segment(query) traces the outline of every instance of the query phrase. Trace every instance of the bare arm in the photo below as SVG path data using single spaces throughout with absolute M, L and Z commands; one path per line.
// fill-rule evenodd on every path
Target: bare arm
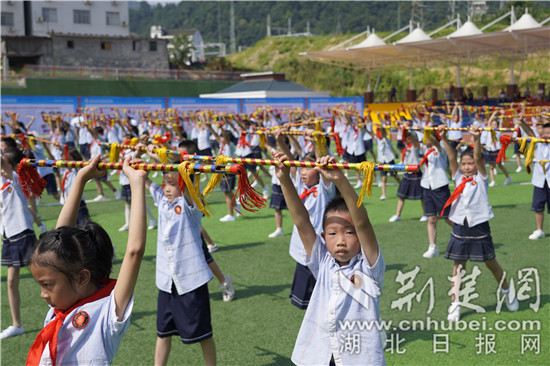
M 477 126 L 473 126 L 471 132 L 469 132 L 473 135 L 474 141 L 474 160 L 478 171 L 485 179 L 487 176 L 487 174 L 483 157 L 483 151 L 482 146 L 480 140 L 480 132 Z
M 456 150 L 450 145 L 446 135 L 446 131 L 443 124 L 442 124 L 438 126 L 441 138 L 442 138 L 443 146 L 448 156 L 449 163 L 451 170 L 451 171 L 453 178 L 458 169 L 457 154 Z

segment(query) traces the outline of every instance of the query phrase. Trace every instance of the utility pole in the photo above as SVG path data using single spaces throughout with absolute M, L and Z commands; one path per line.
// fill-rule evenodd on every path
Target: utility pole
M 222 39 L 221 26 L 221 9 L 220 2 L 218 2 L 218 43 L 222 43 Z
M 236 49 L 235 30 L 235 20 L 234 5 L 234 1 L 230 1 L 230 52 L 231 54 L 236 53 Z
M 271 23 L 270 14 L 268 14 L 267 17 L 267 37 L 271 37 Z
M 292 34 L 291 29 L 291 19 L 289 16 L 288 21 L 288 26 L 287 35 L 290 36 Z

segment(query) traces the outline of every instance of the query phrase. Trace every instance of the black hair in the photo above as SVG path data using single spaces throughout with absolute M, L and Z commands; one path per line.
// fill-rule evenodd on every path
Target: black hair
M 70 159 L 76 161 L 82 161 L 83 159 L 83 158 L 79 151 L 74 147 L 69 147 L 68 150 L 68 154 Z
M 94 130 L 100 135 L 103 135 L 104 131 L 103 127 L 99 126 L 95 127 L 94 126 Z
M 337 193 L 328 203 L 325 208 L 324 214 L 323 215 L 322 224 L 323 230 L 324 230 L 326 223 L 326 219 L 329 213 L 334 212 L 349 212 L 349 210 L 344 199 L 340 194 L 340 192 L 337 192 Z
M 197 154 L 199 150 L 196 142 L 192 140 L 184 140 L 179 143 L 178 147 L 183 149 L 189 154 Z
M 7 147 L 7 149 L 13 148 L 17 148 L 17 144 L 15 140 L 11 137 L 4 136 L 6 137 L 2 137 L 1 140 Z
M 12 128 L 12 133 L 16 135 L 23 134 L 25 133 L 20 129 L 18 128 L 14 128 L 13 130 Z
M 8 149 L 2 153 L 2 157 L 11 165 L 13 169 L 16 169 L 20 162 L 24 157 L 23 153 L 20 149 L 16 148 L 10 148 Z
M 316 157 L 315 152 L 309 152 L 301 159 L 304 161 L 312 162 L 316 162 Z
M 470 146 L 469 146 L 460 154 L 461 158 L 465 157 L 466 156 L 470 156 L 473 160 L 474 158 L 474 149 Z
M 109 278 L 112 268 L 112 263 L 114 251 L 112 243 L 107 233 L 98 223 L 87 221 L 82 229 L 74 227 L 63 226 L 43 233 L 32 249 L 30 263 L 35 265 L 49 267 L 63 274 L 70 280 L 75 279 L 82 269 L 90 271 L 90 281 L 99 285 L 103 279 Z

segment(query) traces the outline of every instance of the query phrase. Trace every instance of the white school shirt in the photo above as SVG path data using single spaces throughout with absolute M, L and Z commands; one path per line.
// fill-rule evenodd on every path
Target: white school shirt
M 127 176 L 123 171 L 124 170 L 120 170 L 119 179 L 119 184 L 122 186 L 131 184 L 130 183 L 129 179 Z M 121 154 L 121 158 L 125 160 L 126 156 L 130 155 L 132 160 L 135 156 L 135 152 L 133 150 L 129 149 L 124 149 Z
M 385 365 L 384 348 L 380 334 L 374 323 L 371 329 L 342 329 L 341 322 L 374 322 L 379 320 L 379 303 L 383 282 L 383 275 L 385 268 L 385 264 L 380 248 L 377 260 L 371 267 L 362 249 L 347 265 L 340 267 L 328 251 L 320 236 L 318 236 L 313 247 L 311 257 L 307 257 L 307 265 L 317 280 L 292 353 L 292 361 L 298 365 L 328 365 L 333 355 L 336 365 Z M 356 349 L 357 353 L 352 353 L 342 348 L 347 337 L 359 337 L 360 343 Z M 353 275 L 360 276 L 363 281 L 363 286 L 360 290 L 353 288 L 350 280 Z M 358 298 L 360 302 L 350 294 L 352 290 L 356 291 L 355 295 L 364 289 L 368 294 Z M 368 308 L 363 305 L 367 304 Z
M 360 135 L 361 131 L 358 127 L 354 126 L 349 126 L 347 137 L 348 139 L 347 147 L 346 149 L 349 154 L 357 156 L 365 153 L 365 148 L 364 143 Z
M 207 128 L 205 129 L 201 128 L 198 130 L 197 139 L 197 147 L 199 150 L 203 150 L 207 149 L 211 147 L 210 140 L 209 140 L 211 133 L 209 129 Z
M 35 148 L 33 151 L 34 155 L 37 160 L 42 160 L 46 159 L 44 148 L 42 145 L 37 143 L 36 145 L 35 143 Z M 50 167 L 37 167 L 36 169 L 41 177 L 45 177 L 46 175 L 53 174 L 53 169 Z
M 420 149 L 415 148 L 413 144 L 410 148 L 408 147 L 405 148 L 405 152 L 403 162 L 404 165 L 415 165 L 419 164 L 422 159 L 423 155 Z
M 431 189 L 433 190 L 449 184 L 449 181 L 446 173 L 446 169 L 448 164 L 448 158 L 444 149 L 440 151 L 436 149 L 436 150 L 429 154 L 428 157 L 427 164 L 424 165 L 424 169 L 421 181 L 421 187 L 427 189 Z M 422 155 L 425 155 L 429 149 L 426 146 L 422 145 Z
M 544 173 L 541 163 L 534 163 L 533 174 L 531 183 L 536 187 L 543 188 L 546 181 L 550 188 L 550 163 L 545 163 L 546 173 Z M 550 160 L 550 143 L 544 143 L 538 142 L 535 146 L 534 160 Z
M 378 161 L 383 164 L 384 163 L 388 163 L 395 159 L 395 157 L 391 148 L 391 143 L 389 139 L 383 138 L 382 139 L 376 138 L 378 155 Z
M 456 140 L 460 141 L 462 138 L 462 131 L 458 131 L 452 130 L 451 131 L 447 131 L 447 136 L 449 140 Z M 460 121 L 456 122 L 449 119 L 446 122 L 447 126 L 451 128 L 458 128 L 462 127 Z
M 71 190 L 75 182 L 77 172 L 75 169 L 71 169 L 61 168 L 60 171 L 61 177 L 60 198 L 59 202 L 63 205 L 68 197 Z M 81 200 L 85 201 L 85 196 L 83 192 Z
M 103 147 L 98 144 L 98 142 L 104 142 L 104 139 L 100 137 L 101 138 L 94 139 L 90 144 L 90 155 L 92 158 L 99 154 L 100 156 L 103 155 Z
M 365 131 L 363 135 L 363 140 L 366 141 L 372 140 L 373 137 L 372 136 L 373 132 L 372 127 L 372 123 L 367 123 Z
M 80 145 L 92 143 L 90 142 L 94 140 L 93 136 L 89 130 L 85 127 L 80 127 L 78 135 L 78 142 Z
M 57 160 L 61 160 L 63 157 L 64 148 L 63 146 L 59 146 L 51 145 L 50 150 L 54 159 Z M 65 138 L 62 134 L 60 135 L 52 134 L 50 138 L 51 141 L 63 145 L 65 144 Z
M 134 295 L 132 295 L 121 320 L 117 320 L 113 290 L 109 296 L 83 305 L 74 309 L 65 319 L 58 333 L 58 337 L 56 365 L 61 366 L 86 365 L 111 365 L 123 338 L 130 325 L 130 319 L 134 302 Z M 83 312 L 87 313 L 89 321 L 88 325 L 81 329 L 76 328 L 73 324 L 73 317 Z M 48 345 L 45 346 L 39 365 L 52 365 Z M 54 311 L 51 307 L 45 319 L 44 326 L 54 319 Z
M 237 145 L 235 150 L 235 154 L 239 157 L 245 157 L 251 154 L 252 152 L 251 146 L 250 143 L 250 135 L 248 134 L 245 135 L 245 139 L 247 143 L 248 144 L 241 144 L 240 140 L 241 136 L 239 133 L 237 140 Z
M 27 206 L 27 201 L 19 184 L 20 180 L 15 170 L 13 173 L 13 180 L 8 180 L 1 176 L 0 177 L 0 188 L 3 188 L 0 192 L 1 202 L 1 234 L 7 238 L 10 238 L 28 229 L 33 231 L 33 218 Z
M 491 136 L 491 131 L 482 131 L 480 138 L 480 141 L 482 145 L 484 145 L 485 150 L 491 152 L 498 151 L 500 150 L 502 146 L 500 142 L 500 137 L 502 134 L 502 132 L 495 131 L 496 138 L 496 142 L 494 142 Z
M 120 131 L 121 129 L 118 125 L 114 125 L 114 126 L 109 127 L 107 131 L 107 142 L 111 144 L 114 143 L 120 143 L 121 141 L 121 135 Z
M 472 227 L 487 221 L 494 217 L 488 199 L 488 176 L 484 177 L 478 172 L 472 181 L 466 183 L 464 190 L 452 204 L 449 217 L 452 222 L 460 225 L 464 225 L 464 219 L 467 219 L 468 226 Z M 462 178 L 465 177 L 459 168 L 454 177 L 455 187 L 462 183 Z
M 328 203 L 333 197 L 335 193 L 334 185 L 332 183 L 327 187 L 323 182 L 321 177 L 318 185 L 316 185 L 317 190 L 308 196 L 304 201 L 304 205 L 308 212 L 310 221 L 316 232 L 319 236 L 323 232 L 322 221 L 325 208 Z M 289 249 L 290 256 L 297 262 L 305 266 L 307 254 L 305 250 L 297 229 L 295 225 L 294 225 L 291 237 Z M 296 178 L 293 182 L 299 195 L 303 193 L 305 188 L 310 189 L 314 187 L 306 187 L 300 177 L 300 172 L 297 168 Z
M 201 223 L 202 213 L 194 206 L 190 206 L 186 201 L 184 196 L 177 197 L 170 203 L 164 195 L 162 188 L 153 182 L 150 186 L 150 192 L 158 209 L 158 225 L 156 271 L 156 285 L 162 291 L 171 293 L 173 282 L 179 296 L 192 291 L 210 281 L 213 276 L 206 262 L 202 248 L 201 229 Z
M 220 144 L 219 151 L 219 155 L 222 155 L 230 157 L 235 157 L 235 145 L 231 142 L 228 144 Z

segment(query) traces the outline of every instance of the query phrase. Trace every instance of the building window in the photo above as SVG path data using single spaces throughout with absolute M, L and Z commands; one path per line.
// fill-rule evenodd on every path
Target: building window
M 1 25 L 4 26 L 14 26 L 14 13 L 10 12 L 1 12 Z
M 68 40 L 67 43 L 67 48 L 72 49 L 74 48 L 74 41 L 72 40 Z
M 73 10 L 74 20 L 74 24 L 90 24 L 90 11 L 88 10 Z
M 137 41 L 134 40 L 132 43 L 132 50 L 135 51 L 140 51 L 141 49 L 141 42 Z
M 111 45 L 110 42 L 103 41 L 102 43 L 101 41 L 101 49 L 104 50 L 109 50 L 111 49 Z
M 115 26 L 120 26 L 120 13 L 118 12 L 106 12 L 106 25 Z
M 157 51 L 157 42 L 155 41 L 150 41 L 149 44 L 149 51 Z
M 44 22 L 55 23 L 57 23 L 57 10 L 54 8 L 42 8 L 42 18 Z

